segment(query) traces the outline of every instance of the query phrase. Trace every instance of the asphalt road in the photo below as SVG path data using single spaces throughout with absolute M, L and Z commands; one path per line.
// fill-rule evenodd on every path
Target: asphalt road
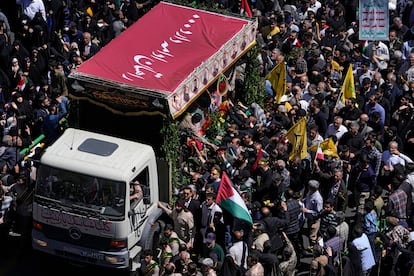
M 32 249 L 28 246 L 23 246 L 21 243 L 21 239 L 16 237 L 1 238 L 0 243 L 0 276 L 60 276 L 97 275 L 103 275 L 103 273 L 109 273 L 113 276 L 122 275 L 126 275 L 126 274 L 103 268 L 91 266 L 86 266 L 69 262 L 61 258 L 54 256 L 38 252 Z M 310 257 L 301 259 L 301 265 L 297 275 L 309 275 L 309 264 L 311 260 Z
M 109 272 L 114 276 L 121 275 L 123 273 L 117 273 L 111 270 L 89 266 L 82 266 L 78 264 L 71 263 L 59 257 L 48 255 L 32 250 L 30 246 L 23 246 L 21 243 L 21 238 L 13 237 L 1 237 L 0 244 L 0 276 L 64 276 L 68 275 L 72 276 L 87 275 L 102 275 Z

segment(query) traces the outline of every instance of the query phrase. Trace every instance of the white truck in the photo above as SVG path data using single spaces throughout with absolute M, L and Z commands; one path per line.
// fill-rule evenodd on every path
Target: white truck
M 157 161 L 153 148 L 148 145 L 78 129 L 68 128 L 57 141 L 47 148 L 41 156 L 34 193 L 32 243 L 34 249 L 43 252 L 62 257 L 72 261 L 123 270 L 132 275 L 138 274 L 142 251 L 146 249 L 156 249 L 165 224 L 162 220 L 162 212 L 157 206 L 159 195 Z M 142 197 L 130 201 L 130 186 L 137 181 L 141 185 Z

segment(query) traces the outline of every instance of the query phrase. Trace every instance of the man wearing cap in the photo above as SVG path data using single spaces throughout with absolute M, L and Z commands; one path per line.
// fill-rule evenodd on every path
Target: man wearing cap
M 212 232 L 208 233 L 205 240 L 207 245 L 207 256 L 217 263 L 222 264 L 224 260 L 225 255 L 224 250 L 220 245 L 216 243 L 216 234 Z

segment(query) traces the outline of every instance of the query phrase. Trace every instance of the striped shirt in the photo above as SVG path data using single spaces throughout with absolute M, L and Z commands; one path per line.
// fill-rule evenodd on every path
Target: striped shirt
M 326 236 L 326 232 L 329 225 L 331 225 L 334 227 L 338 226 L 337 225 L 337 218 L 336 211 L 331 211 L 333 212 L 325 213 L 321 216 L 320 228 L 320 232 L 324 235 L 322 236 Z

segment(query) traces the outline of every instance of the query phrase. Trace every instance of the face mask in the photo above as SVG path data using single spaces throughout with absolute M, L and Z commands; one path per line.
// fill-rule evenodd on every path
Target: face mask
M 70 31 L 69 30 L 69 27 L 64 27 L 63 31 L 64 30 L 66 32 Z

